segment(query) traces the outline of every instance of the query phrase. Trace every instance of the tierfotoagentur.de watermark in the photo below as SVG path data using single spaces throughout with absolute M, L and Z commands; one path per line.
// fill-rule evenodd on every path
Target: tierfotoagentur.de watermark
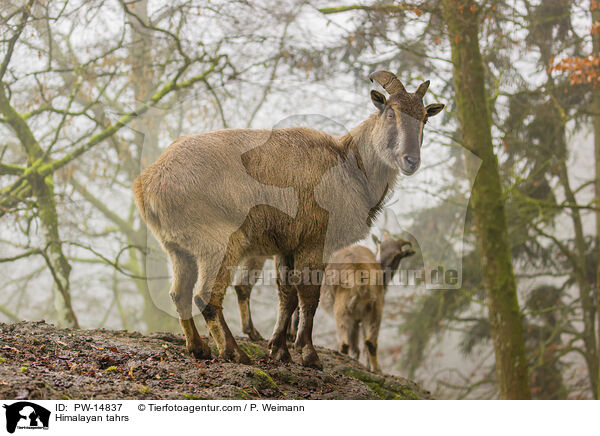
M 294 286 L 303 285 L 315 285 L 340 286 L 344 288 L 352 288 L 356 286 L 371 286 L 375 285 L 400 286 L 454 287 L 459 283 L 459 271 L 454 269 L 444 269 L 443 265 L 436 268 L 401 269 L 397 271 L 387 270 L 357 269 L 332 268 L 325 270 L 317 270 L 305 268 L 299 270 L 293 269 L 281 268 L 277 271 L 270 269 L 249 269 L 244 266 L 237 267 L 227 267 L 235 284 L 249 286 L 255 285 L 274 286 L 281 284 Z

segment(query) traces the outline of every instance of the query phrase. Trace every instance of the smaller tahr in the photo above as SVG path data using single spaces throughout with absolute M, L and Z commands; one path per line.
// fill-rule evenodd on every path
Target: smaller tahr
M 358 360 L 360 356 L 359 341 L 359 331 L 363 332 L 365 353 L 368 355 L 367 366 L 371 371 L 381 372 L 377 356 L 378 337 L 382 318 L 385 290 L 398 268 L 401 260 L 414 254 L 410 242 L 403 239 L 395 239 L 387 235 L 379 246 L 379 261 L 374 253 L 369 248 L 359 245 L 354 245 L 341 249 L 334 253 L 326 269 L 321 292 L 323 306 L 333 312 L 336 322 L 339 351 L 344 354 L 348 354 Z

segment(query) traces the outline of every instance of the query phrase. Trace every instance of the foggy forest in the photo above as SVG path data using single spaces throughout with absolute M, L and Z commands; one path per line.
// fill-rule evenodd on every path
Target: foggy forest
M 376 71 L 392 71 L 411 94 L 427 81 L 424 105 L 444 104 L 443 110 L 424 124 L 419 170 L 412 176 L 399 175 L 366 237 L 357 242 L 382 257 L 382 241 L 401 237 L 412 248 L 385 292 L 377 352 L 381 372 L 410 379 L 439 399 L 597 399 L 600 392 L 599 252 L 600 217 L 600 2 L 596 0 L 374 0 L 172 0 L 1 0 L 0 13 L 0 324 L 44 320 L 61 328 L 123 330 L 130 332 L 182 334 L 178 313 L 168 293 L 173 277 L 170 261 L 137 209 L 131 186 L 143 170 L 151 166 L 177 137 L 222 129 L 279 129 L 302 125 L 342 137 L 377 111 L 372 95 L 391 94 L 385 84 L 371 79 Z M 270 337 L 276 323 L 279 304 L 274 261 L 270 257 L 249 301 L 256 340 Z M 311 332 L 315 346 L 339 350 L 336 321 L 322 294 Z M 235 290 L 230 285 L 223 300 L 224 316 L 234 336 L 245 338 Z M 211 334 L 198 308 L 193 313 L 201 337 Z M 277 165 L 298 172 L 292 160 Z M 233 184 L 235 180 L 212 180 L 211 185 Z M 358 364 L 368 365 L 364 349 Z M 5 361 L 11 351 L 0 350 Z

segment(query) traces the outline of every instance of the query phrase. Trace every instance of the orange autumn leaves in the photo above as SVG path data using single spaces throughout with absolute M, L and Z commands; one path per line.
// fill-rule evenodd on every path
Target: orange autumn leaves
M 549 72 L 557 71 L 569 74 L 569 78 L 571 85 L 577 85 L 590 84 L 594 87 L 600 85 L 600 54 L 596 53 L 587 57 L 568 57 L 561 60 L 556 63 L 551 59 L 549 68 Z M 593 37 L 597 38 L 600 31 L 600 21 L 597 21 L 592 24 L 590 32 Z M 600 0 L 592 0 L 590 10 L 600 10 Z
M 567 73 L 569 74 L 570 83 L 573 85 L 590 84 L 595 87 L 600 85 L 600 57 L 596 55 L 585 58 L 575 57 L 570 57 L 562 59 L 557 64 L 551 63 L 549 70 L 550 72 L 557 71 Z

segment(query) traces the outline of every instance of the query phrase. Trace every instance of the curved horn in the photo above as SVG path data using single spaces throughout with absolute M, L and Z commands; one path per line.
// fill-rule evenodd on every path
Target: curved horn
M 404 86 L 400 81 L 393 73 L 386 71 L 378 71 L 373 73 L 368 77 L 372 81 L 376 81 L 381 84 L 386 91 L 391 95 L 399 93 L 407 93 L 407 92 Z
M 423 98 L 429 87 L 430 83 L 429 79 L 420 85 L 416 91 L 415 94 L 422 98 Z

